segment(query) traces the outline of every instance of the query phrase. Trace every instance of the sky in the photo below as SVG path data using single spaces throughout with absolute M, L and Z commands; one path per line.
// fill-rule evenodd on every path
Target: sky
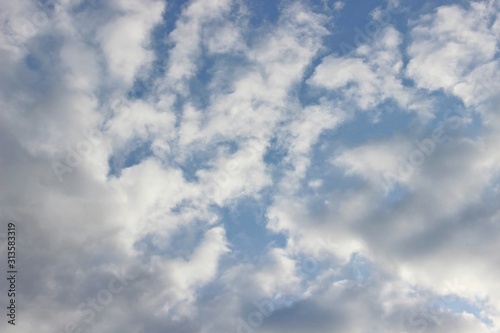
M 8 323 L 9 281 L 3 277 L 0 287 L 2 310 L 1 332 L 206 333 L 337 333 L 500 333 L 500 111 L 499 1 L 405 0 L 106 0 L 21 0 L 0 2 L 0 232 L 2 272 L 7 276 L 8 225 L 16 225 L 16 324 Z

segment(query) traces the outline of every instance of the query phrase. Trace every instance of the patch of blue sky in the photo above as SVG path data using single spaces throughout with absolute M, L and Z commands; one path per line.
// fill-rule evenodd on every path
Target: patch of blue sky
M 239 78 L 245 74 L 248 68 L 252 68 L 254 65 L 246 56 L 246 54 L 236 50 L 231 50 L 226 53 L 218 54 L 212 55 L 214 54 L 207 55 L 211 60 L 204 63 L 204 68 L 202 68 L 207 74 L 202 73 L 201 81 L 204 79 L 208 89 L 212 92 L 219 94 L 230 94 L 234 92 L 234 82 L 237 82 Z M 212 79 L 209 82 L 206 78 Z
M 463 101 L 459 98 L 453 95 L 447 93 L 442 90 L 427 92 L 427 97 L 433 101 L 433 113 L 434 111 L 436 116 L 434 119 L 435 121 L 439 121 L 448 117 L 453 114 L 459 114 L 464 112 L 465 107 Z
M 409 193 L 409 189 L 399 183 L 394 183 L 396 184 L 393 184 L 390 190 L 387 194 L 384 199 L 384 205 L 388 205 L 391 206 L 399 204 L 403 198 L 405 198 Z
M 442 311 L 447 311 L 454 314 L 470 313 L 487 325 L 490 326 L 492 323 L 490 319 L 485 317 L 482 312 L 487 307 L 488 299 L 469 299 L 454 293 L 451 293 L 443 295 L 436 295 L 430 293 L 417 287 L 412 289 L 408 296 L 412 297 L 426 297 L 426 300 L 419 306 L 419 310 L 424 314 L 430 315 L 438 313 Z
M 354 146 L 368 142 L 375 142 L 381 140 L 388 139 L 401 134 L 411 132 L 416 115 L 401 109 L 391 100 L 387 100 L 368 112 L 357 112 L 352 119 L 343 123 L 334 131 L 326 132 L 325 140 L 344 146 Z
M 306 201 L 306 205 L 310 216 L 312 217 L 311 221 L 315 221 L 314 224 L 328 223 L 329 219 L 328 218 L 328 214 L 330 210 L 328 203 L 328 196 L 323 196 L 318 195 L 316 196 L 303 196 L 303 200 Z
M 177 0 L 175 1 L 168 1 L 165 9 L 162 15 L 162 21 L 151 30 L 151 37 L 149 41 L 151 50 L 154 52 L 154 58 L 152 66 L 149 72 L 143 74 L 136 77 L 132 87 L 127 94 L 128 99 L 141 99 L 146 97 L 153 92 L 152 89 L 156 80 L 164 76 L 168 62 L 168 53 L 174 45 L 174 44 L 168 42 L 168 35 L 175 29 L 177 21 L 184 8 L 190 1 L 184 0 Z
M 362 187 L 364 183 L 360 178 L 355 176 L 345 175 L 344 170 L 325 161 L 323 164 L 315 164 L 310 166 L 303 181 L 300 194 L 306 198 L 310 198 L 313 200 L 326 200 L 332 193 L 347 190 L 347 191 L 356 189 Z M 311 186 L 310 183 L 317 180 L 321 180 L 319 186 Z
M 121 174 L 122 170 L 133 166 L 141 163 L 145 159 L 153 155 L 153 154 L 150 148 L 150 142 L 142 142 L 136 141 L 130 143 L 120 152 L 111 156 L 108 161 L 109 168 L 108 177 L 113 176 L 118 178 Z
M 269 24 L 274 24 L 279 20 L 281 4 L 285 2 L 278 0 L 270 0 L 266 1 L 251 1 L 245 2 L 249 9 L 251 13 L 250 18 L 250 24 L 253 29 L 260 28 Z
M 272 180 L 274 184 L 278 184 L 287 171 L 292 170 L 292 164 L 285 162 L 285 159 L 289 154 L 288 150 L 277 136 L 270 139 L 270 144 L 264 153 L 263 160 L 267 167 L 270 173 Z
M 429 136 L 435 128 L 443 128 L 445 135 L 449 138 L 453 137 L 474 139 L 478 137 L 484 128 L 481 115 L 471 108 L 467 108 L 461 100 L 456 97 L 446 94 L 441 91 L 429 94 L 433 97 L 435 105 L 433 109 L 437 111 L 434 118 L 429 121 L 426 125 L 428 133 L 423 133 L 423 135 Z M 461 123 L 461 125 L 457 127 L 457 123 Z
M 201 112 L 201 120 L 202 127 L 210 107 L 214 101 L 212 96 L 219 96 L 222 94 L 229 94 L 233 92 L 232 82 L 237 79 L 237 76 L 244 71 L 244 67 L 248 65 L 248 61 L 242 55 L 236 54 L 228 54 L 210 55 L 205 52 L 203 52 L 198 63 L 197 74 L 188 80 L 187 84 L 190 91 L 189 97 L 178 94 L 173 107 L 177 117 L 176 127 L 179 127 L 184 106 L 188 104 L 192 106 Z
M 491 319 L 486 317 L 481 313 L 486 305 L 486 301 L 473 301 L 466 298 L 455 295 L 448 295 L 443 297 L 430 300 L 426 305 L 430 312 L 436 312 L 440 310 L 449 311 L 454 314 L 458 315 L 464 313 L 472 314 L 486 325 L 491 327 L 493 323 Z
M 286 239 L 283 235 L 273 233 L 266 228 L 267 221 L 266 210 L 268 206 L 271 202 L 270 193 L 264 193 L 261 198 L 245 197 L 241 198 L 231 206 L 226 206 L 219 208 L 219 212 L 226 231 L 226 236 L 231 246 L 234 255 L 237 260 L 247 260 L 251 261 L 262 257 L 268 251 L 270 247 L 284 247 L 286 244 Z
M 373 267 L 371 262 L 361 254 L 357 253 L 353 253 L 348 263 L 341 269 L 340 276 L 344 279 L 354 281 L 361 284 L 369 284 L 373 276 Z
M 482 132 L 484 129 L 484 125 L 483 120 L 480 114 L 476 113 L 472 113 L 471 115 L 470 113 L 470 122 L 466 123 L 462 130 L 460 134 L 462 136 L 460 137 L 468 138 L 476 140 L 481 136 Z
M 59 72 L 49 71 L 49 64 L 50 59 L 57 58 L 61 50 L 61 46 L 63 45 L 63 38 L 59 36 L 49 35 L 41 36 L 26 46 L 28 52 L 24 57 L 24 63 L 27 68 L 38 74 L 39 78 L 36 83 L 44 83 L 40 85 L 40 89 L 47 88 L 47 80 L 55 80 L 61 74 L 62 68 L 58 68 Z M 42 76 L 44 81 L 42 82 Z M 26 83 L 32 83 L 31 81 Z
M 327 203 L 335 193 L 352 190 L 363 186 L 364 182 L 358 177 L 346 175 L 344 170 L 330 163 L 334 153 L 333 148 L 333 144 L 327 145 L 320 141 L 314 147 L 311 157 L 311 164 L 307 171 L 305 176 L 301 183 L 300 195 L 306 203 L 310 214 L 314 215 L 318 218 L 327 214 Z M 312 183 L 318 181 L 318 185 L 312 186 Z M 323 218 L 317 221 L 323 221 Z
M 230 155 L 234 154 L 238 149 L 238 145 L 236 141 L 222 140 L 214 143 L 206 149 L 202 150 L 194 150 L 189 153 L 175 152 L 179 154 L 172 157 L 172 159 L 168 162 L 173 164 L 183 172 L 184 179 L 189 182 L 193 182 L 198 181 L 197 173 L 201 170 L 207 170 L 211 168 L 211 161 L 217 157 L 214 153 L 217 149 L 223 149 Z
M 31 70 L 36 71 L 40 69 L 42 64 L 40 60 L 32 53 L 30 53 L 26 55 L 25 59 L 25 63 L 27 67 Z
M 175 163 L 177 167 L 179 167 L 183 174 L 184 179 L 189 182 L 195 182 L 199 180 L 197 174 L 198 170 L 209 169 L 208 158 L 209 153 L 205 151 L 204 153 L 196 154 L 195 153 L 196 157 L 193 157 L 193 155 L 189 155 L 187 158 L 175 160 L 175 157 L 172 163 Z
M 133 86 L 128 93 L 128 97 L 134 99 L 138 99 L 142 98 L 151 92 L 149 88 L 154 87 L 155 80 L 164 76 L 168 63 L 169 59 L 167 55 L 175 44 L 169 42 L 169 35 L 176 27 L 176 23 L 182 12 L 190 1 L 172 1 L 167 3 L 166 9 L 163 14 L 163 18 L 162 23 L 156 26 L 151 33 L 151 49 L 154 51 L 155 57 L 151 70 L 147 73 L 137 77 Z M 217 68 L 233 68 L 244 63 L 243 57 L 239 57 L 235 54 L 224 54 L 208 55 L 201 42 L 201 55 L 198 61 L 197 75 L 190 79 L 188 84 L 190 89 L 193 93 L 189 97 L 189 101 L 177 95 L 181 102 L 177 109 L 187 102 L 191 103 L 202 109 L 208 106 L 210 97 L 208 88 L 213 78 L 213 71 Z M 273 17 L 272 11 L 268 11 L 269 8 L 273 8 L 273 1 L 259 2 L 246 4 L 252 9 L 259 12 L 252 12 L 252 18 L 256 20 L 262 20 L 266 17 Z M 278 13 L 277 4 L 275 4 L 276 7 L 273 22 Z M 237 5 L 234 5 L 233 11 L 239 10 Z M 225 64 L 222 66 L 218 65 L 221 63 Z M 228 74 L 236 72 L 233 70 Z
M 91 8 L 95 10 L 99 8 L 102 4 L 101 3 L 89 0 L 83 0 L 79 2 L 72 2 L 73 6 L 69 7 L 69 9 L 73 14 L 82 13 L 86 10 Z
M 288 150 L 286 148 L 281 142 L 277 136 L 275 136 L 270 139 L 268 148 L 267 148 L 265 153 L 263 159 L 266 164 L 276 165 L 282 163 L 284 159 L 288 154 Z
M 326 202 L 334 192 L 354 190 L 364 186 L 364 181 L 356 176 L 346 175 L 344 170 L 332 164 L 331 161 L 340 147 L 353 147 L 367 142 L 382 141 L 410 131 L 415 118 L 414 114 L 398 112 L 387 112 L 381 114 L 378 121 L 374 123 L 373 116 L 365 112 L 359 112 L 354 120 L 344 123 L 338 129 L 324 131 L 315 145 L 313 145 L 311 156 L 311 163 L 301 184 L 301 194 L 307 200 L 311 213 L 315 211 L 320 212 L 326 210 Z M 386 204 L 396 203 L 406 195 L 407 191 L 402 186 L 395 186 L 386 198 Z M 310 186 L 310 181 L 320 180 L 319 186 Z
M 308 84 L 308 80 L 312 77 L 316 68 L 323 60 L 326 55 L 326 51 L 321 51 L 317 55 L 311 62 L 305 70 L 301 81 L 296 87 L 294 94 L 295 97 L 302 107 L 315 105 L 322 101 L 328 101 L 335 102 L 343 100 L 343 92 L 341 89 L 331 90 L 322 87 L 312 86 Z
M 324 50 L 319 50 L 315 57 L 311 60 L 310 64 L 306 67 L 300 83 L 296 85 L 295 96 L 302 106 L 314 105 L 318 103 L 319 98 L 323 97 L 329 92 L 325 89 L 311 88 L 307 83 L 314 73 L 317 66 L 320 65 L 324 57 L 330 53 L 330 49 L 322 49 Z
M 127 93 L 127 98 L 130 100 L 138 100 L 144 98 L 150 91 L 149 86 L 150 88 L 150 83 L 151 79 L 136 78 L 134 81 L 133 85 Z
M 50 0 L 38 0 L 36 3 L 37 7 L 47 13 L 53 11 L 55 6 L 54 1 Z
M 207 56 L 204 53 L 203 56 L 200 60 L 198 70 L 196 76 L 189 80 L 189 88 L 192 93 L 189 97 L 189 103 L 200 110 L 204 110 L 210 105 L 211 95 L 209 90 L 209 86 L 214 76 L 213 70 L 218 58 Z
M 320 136 L 318 141 L 313 145 L 311 157 L 311 166 L 307 172 L 307 179 L 312 179 L 324 176 L 328 178 L 343 178 L 346 176 L 339 171 L 330 162 L 340 147 L 355 147 L 364 143 L 380 141 L 391 138 L 397 135 L 410 131 L 415 115 L 411 113 L 395 112 L 385 112 L 381 112 L 375 121 L 372 113 L 366 112 L 358 112 L 354 118 L 343 123 L 339 127 L 332 130 L 326 130 Z M 389 101 L 378 108 L 387 110 L 395 106 Z
M 477 318 L 486 325 L 491 328 L 495 324 L 491 318 L 485 316 L 483 312 L 486 306 L 486 302 L 480 302 L 479 304 L 470 302 L 465 299 L 461 299 L 449 308 L 453 313 L 465 312 L 473 314 Z
M 386 1 L 345 1 L 345 5 L 340 11 L 338 17 L 335 18 L 335 23 L 331 30 L 331 34 L 325 37 L 324 42 L 324 47 L 328 49 L 330 53 L 334 53 L 340 56 L 348 55 L 353 50 L 362 44 L 369 43 L 376 38 L 377 34 L 388 24 L 395 24 L 403 20 L 403 16 L 397 11 L 391 12 L 387 10 Z M 377 24 L 370 14 L 379 6 L 387 15 L 387 21 Z M 327 4 L 325 9 L 325 14 L 331 13 L 332 8 L 335 1 L 331 0 L 326 0 L 322 2 Z
M 490 184 L 489 185 L 486 189 L 483 195 L 484 197 L 491 198 L 495 198 L 499 196 L 500 196 L 500 176 L 495 176 L 490 180 Z
M 224 294 L 225 284 L 221 279 L 215 279 L 200 287 L 196 292 L 196 299 L 201 302 L 205 303 L 206 302 L 215 300 L 220 297 Z M 226 264 L 227 258 L 223 257 L 219 263 L 220 267 L 230 266 Z
M 162 14 L 162 22 L 155 27 L 154 28 L 151 33 L 151 41 L 152 47 L 155 52 L 157 56 L 157 59 L 163 61 L 167 59 L 165 56 L 169 50 L 173 45 L 168 42 L 167 37 L 175 28 L 179 18 L 183 10 L 189 2 L 188 0 L 176 0 L 174 1 L 167 1 L 165 10 Z

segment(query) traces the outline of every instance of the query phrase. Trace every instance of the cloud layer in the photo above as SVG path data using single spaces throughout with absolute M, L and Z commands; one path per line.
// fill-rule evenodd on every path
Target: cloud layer
M 419 4 L 391 1 L 364 4 L 359 12 L 350 1 L 291 1 L 247 2 L 235 0 L 149 1 L 119 0 L 104 2 L 56 0 L 43 2 L 22 1 L 0 4 L 0 143 L 3 156 L 0 162 L 2 234 L 10 220 L 18 227 L 18 317 L 15 329 L 2 319 L 1 331 L 36 332 L 297 332 L 500 332 L 500 209 L 500 170 L 499 57 L 500 21 L 498 0 L 438 5 L 430 1 Z M 0 284 L 4 296 L 9 286 Z

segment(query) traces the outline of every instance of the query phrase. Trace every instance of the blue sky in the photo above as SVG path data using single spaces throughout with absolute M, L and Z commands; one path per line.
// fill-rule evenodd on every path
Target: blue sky
M 15 329 L 5 320 L 0 323 L 1 331 L 34 332 L 229 332 L 246 333 L 317 332 L 388 333 L 393 332 L 500 333 L 499 243 L 500 116 L 498 112 L 500 18 L 498 1 L 312 0 L 253 1 L 235 0 L 115 0 L 103 1 L 68 0 L 22 1 L 0 4 L 0 143 L 3 156 L 0 163 L 2 221 L 15 221 L 19 232 L 19 257 L 18 320 Z M 7 285 L 2 283 L 0 293 L 7 294 Z

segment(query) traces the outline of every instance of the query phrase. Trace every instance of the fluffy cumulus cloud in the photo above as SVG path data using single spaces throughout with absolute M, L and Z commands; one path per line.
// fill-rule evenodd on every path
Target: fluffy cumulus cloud
M 500 152 L 500 122 L 499 1 L 492 0 L 432 2 L 386 1 L 359 3 L 346 1 L 120 0 L 100 2 L 80 0 L 21 1 L 0 3 L 0 176 L 1 180 L 0 205 L 2 261 L 7 264 L 8 228 L 15 227 L 15 280 L 0 283 L 3 313 L 0 330 L 23 332 L 214 332 L 261 333 L 337 331 L 358 333 L 423 332 L 500 333 Z

